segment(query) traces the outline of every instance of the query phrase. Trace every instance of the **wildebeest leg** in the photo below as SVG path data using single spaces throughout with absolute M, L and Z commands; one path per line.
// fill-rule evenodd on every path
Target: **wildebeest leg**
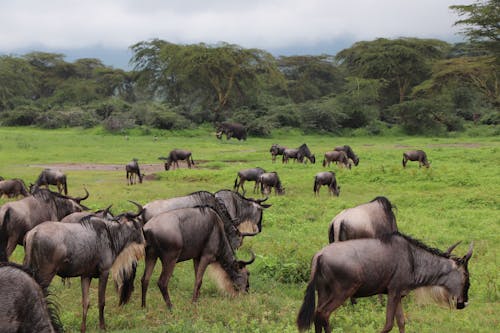
M 171 277 L 178 257 L 180 253 L 180 251 L 172 255 L 159 257 L 162 263 L 162 270 L 157 284 L 161 292 L 165 302 L 168 308 L 171 309 L 172 305 L 169 295 L 168 290 L 168 284 Z
M 207 267 L 210 263 L 215 261 L 215 258 L 211 256 L 202 256 L 201 258 L 197 259 L 193 259 L 195 272 L 195 283 L 193 295 L 192 302 L 196 302 L 198 300 L 201 286 L 202 284 L 202 279 L 205 271 Z
M 100 329 L 106 330 L 105 329 L 104 310 L 105 304 L 105 295 L 107 282 L 109 274 L 108 270 L 101 272 L 100 277 L 99 275 L 98 292 L 99 314 L 99 325 Z
M 85 332 L 86 330 L 86 322 L 87 314 L 90 302 L 89 299 L 89 290 L 91 281 L 91 277 L 83 277 L 82 275 L 81 279 L 82 299 L 82 315 L 81 332 Z
M 153 273 L 157 258 L 157 255 L 151 250 L 146 249 L 145 267 L 142 279 L 141 278 L 142 295 L 142 299 L 141 306 L 144 307 L 146 306 L 146 296 L 149 283 L 152 273 Z
M 402 303 L 402 299 L 400 299 L 396 309 L 396 319 L 399 330 L 400 333 L 404 333 L 405 331 L 405 324 L 403 308 Z
M 359 284 L 352 285 L 350 288 L 345 288 L 339 284 L 332 286 L 331 290 L 320 290 L 318 287 L 318 305 L 315 314 L 315 329 L 316 333 L 321 333 L 322 329 L 327 333 L 331 333 L 331 328 L 329 324 L 329 318 L 332 312 L 343 304 L 345 300 L 355 293 L 355 291 L 359 288 Z
M 241 187 L 242 191 L 242 195 L 245 195 L 246 190 L 245 190 L 243 185 L 244 185 L 245 180 L 244 178 L 240 178 L 240 182 L 239 186 Z
M 15 249 L 17 245 L 17 235 L 15 235 L 13 236 L 8 238 L 6 249 L 6 253 L 7 259 L 11 256 Z
M 381 333 L 385 333 L 389 332 L 393 328 L 395 315 L 398 307 L 401 302 L 401 296 L 399 293 L 395 292 L 389 292 L 388 297 L 386 311 L 386 322 L 384 327 L 381 332 Z

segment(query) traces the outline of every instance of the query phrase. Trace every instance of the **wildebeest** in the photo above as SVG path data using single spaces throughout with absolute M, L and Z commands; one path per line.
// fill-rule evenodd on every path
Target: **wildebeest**
M 170 151 L 168 157 L 160 157 L 157 159 L 164 160 L 165 160 L 164 166 L 165 170 L 169 170 L 171 166 L 179 168 L 178 160 L 185 160 L 187 163 L 188 168 L 192 168 L 190 167 L 195 164 L 192 155 L 191 151 L 179 149 L 175 149 Z
M 342 146 L 338 146 L 333 149 L 336 151 L 344 151 L 347 155 L 347 157 L 353 161 L 355 166 L 358 166 L 359 162 L 359 157 L 357 156 L 349 145 L 346 145 Z
M 268 194 L 270 193 L 272 188 L 274 187 L 275 193 L 277 195 L 281 195 L 285 194 L 285 188 L 282 187 L 281 181 L 277 173 L 278 172 L 272 171 L 274 172 L 268 172 L 264 173 L 259 177 L 259 181 L 261 188 L 261 193 L 264 194 Z
M 258 188 L 259 182 L 259 178 L 264 172 L 265 174 L 265 170 L 259 167 L 255 167 L 257 168 L 252 168 L 240 170 L 237 175 L 234 182 L 234 190 L 238 192 L 240 186 L 244 195 L 246 191 L 245 190 L 243 186 L 246 180 L 247 181 L 254 181 L 255 183 L 253 192 L 255 193 L 256 189 Z
M 13 332 L 33 332 L 46 333 L 63 332 L 63 328 L 61 324 L 57 310 L 53 303 L 47 299 L 47 292 L 46 288 L 42 288 L 38 282 L 34 279 L 32 271 L 27 267 L 8 262 L 2 262 L 0 265 L 0 332 L 6 333 Z
M 284 163 L 288 163 L 288 160 L 291 158 L 301 163 L 303 163 L 305 158 L 309 159 L 309 160 L 313 165 L 315 162 L 315 155 L 311 153 L 311 152 L 308 147 L 307 144 L 303 143 L 299 148 L 293 149 L 285 149 L 283 152 L 282 162 Z
M 1 180 L 0 183 L 0 197 L 4 195 L 5 195 L 10 198 L 16 197 L 20 195 L 24 196 L 25 197 L 29 195 L 28 189 L 27 188 L 23 180 L 21 179 L 15 178 L 13 179 L 5 180 Z
M 62 171 L 53 169 L 44 169 L 40 174 L 35 183 L 36 186 L 40 186 L 45 185 L 48 189 L 48 185 L 56 185 L 59 193 L 62 193 L 63 190 L 66 196 L 68 191 L 67 188 L 67 184 L 66 175 Z
M 228 140 L 233 137 L 238 139 L 239 140 L 246 140 L 247 136 L 247 132 L 245 127 L 241 124 L 237 123 L 233 123 L 223 122 L 217 127 L 216 134 L 217 139 L 221 139 L 223 134 L 227 135 L 226 136 L 227 141 Z
M 436 287 L 431 290 L 439 289 L 442 300 L 455 305 L 458 310 L 467 306 L 468 299 L 469 279 L 468 262 L 472 254 L 472 243 L 467 254 L 463 258 L 452 257 L 451 252 L 458 242 L 443 253 L 437 249 L 431 248 L 408 236 L 396 232 L 377 239 L 358 239 L 333 243 L 325 247 L 313 256 L 310 279 L 306 291 L 303 303 L 298 314 L 297 323 L 300 332 L 309 328 L 314 320 L 316 332 L 331 332 L 329 321 L 330 314 L 350 297 L 366 297 L 386 292 L 388 296 L 386 311 L 386 323 L 381 332 L 390 332 L 396 319 L 399 331 L 404 332 L 404 318 L 402 299 L 409 291 L 422 287 Z M 315 295 L 318 291 L 318 305 L 315 307 Z
M 72 213 L 68 215 L 61 219 L 60 223 L 78 223 L 84 218 L 88 216 L 93 216 L 109 220 L 112 220 L 114 217 L 112 213 L 110 211 L 111 205 L 104 209 L 98 210 L 94 212 L 89 211 L 79 212 Z
M 127 183 L 128 185 L 132 185 L 136 183 L 136 176 L 139 180 L 139 183 L 142 183 L 143 177 L 141 173 L 140 168 L 138 163 L 138 159 L 134 158 L 133 160 L 126 164 L 125 168 L 126 170 L 126 175 Z
M 427 159 L 426 153 L 422 150 L 411 150 L 413 151 L 408 151 L 403 153 L 403 157 L 402 164 L 405 168 L 408 160 L 413 161 L 418 161 L 419 163 L 419 167 L 424 166 L 429 169 L 430 164 L 428 160 Z
M 314 180 L 314 185 L 313 190 L 315 195 L 319 195 L 319 191 L 322 185 L 326 185 L 327 186 L 329 191 L 332 195 L 339 196 L 340 190 L 340 186 L 338 186 L 335 174 L 333 171 L 328 171 L 324 172 L 320 172 L 315 175 Z
M 223 224 L 218 213 L 208 207 L 178 209 L 157 215 L 150 220 L 143 228 L 146 241 L 146 264 L 142 281 L 142 306 L 146 306 L 146 293 L 156 260 L 159 258 L 162 264 L 162 271 L 158 281 L 158 286 L 168 308 L 172 307 L 168 289 L 168 284 L 176 263 L 193 259 L 195 274 L 195 284 L 192 299 L 193 303 L 198 299 L 204 273 L 209 264 L 217 262 L 226 274 L 234 293 L 248 291 L 248 272 L 245 266 L 253 262 L 254 258 L 248 262 L 237 260 L 233 249 L 230 245 L 225 233 Z
M 274 164 L 276 160 L 276 156 L 281 155 L 283 155 L 284 151 L 287 148 L 278 144 L 272 144 L 271 149 L 270 147 L 270 152 L 272 156 L 272 161 Z
M 82 316 L 81 331 L 85 333 L 87 312 L 89 307 L 89 290 L 92 277 L 99 279 L 98 295 L 99 313 L 99 325 L 101 329 L 105 329 L 104 311 L 107 280 L 110 273 L 117 284 L 120 297 L 120 305 L 127 303 L 133 290 L 133 284 L 137 262 L 144 254 L 144 239 L 141 224 L 134 219 L 142 213 L 142 208 L 138 214 L 128 213 L 117 215 L 114 221 L 110 221 L 93 216 L 84 217 L 79 223 L 64 223 L 48 221 L 37 226 L 26 234 L 25 243 L 26 253 L 24 263 L 33 269 L 42 286 L 48 286 L 56 274 L 64 278 L 81 276 L 82 294 Z
M 17 244 L 22 245 L 25 234 L 34 227 L 39 224 L 46 221 L 58 221 L 67 215 L 76 212 L 87 210 L 87 207 L 81 205 L 81 201 L 85 200 L 89 194 L 87 189 L 85 197 L 74 198 L 34 186 L 32 191 L 32 195 L 17 201 L 6 203 L 0 209 L 0 261 L 7 261 L 8 257 L 12 254 Z
M 345 167 L 351 169 L 351 164 L 347 155 L 344 151 L 329 151 L 324 154 L 324 158 L 323 163 L 322 162 L 323 167 L 330 166 L 331 162 L 339 163 Z
M 334 217 L 330 223 L 328 230 L 329 243 L 361 238 L 378 238 L 387 233 L 392 233 L 398 230 L 395 215 L 393 211 L 394 205 L 385 197 L 379 196 L 368 202 L 342 211 Z

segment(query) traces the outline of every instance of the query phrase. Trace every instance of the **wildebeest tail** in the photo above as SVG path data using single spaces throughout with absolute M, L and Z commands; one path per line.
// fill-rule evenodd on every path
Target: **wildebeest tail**
M 232 188 L 236 189 L 238 186 L 238 181 L 239 175 L 237 175 L 234 182 L 234 187 Z
M 3 218 L 3 221 L 0 221 L 1 225 L 0 226 L 0 262 L 4 262 L 8 261 L 6 248 L 7 246 L 8 239 L 7 232 L 7 224 L 9 223 L 10 215 L 10 208 L 5 211 Z
M 66 178 L 65 176 L 63 180 L 64 181 L 63 186 L 64 184 L 64 194 L 67 195 L 68 193 L 68 191 Z
M 306 290 L 304 298 L 303 303 L 299 311 L 296 323 L 300 332 L 304 331 L 310 328 L 314 318 L 314 313 L 316 305 L 315 302 L 315 296 L 316 286 L 317 272 L 318 262 L 320 258 L 315 256 L 313 259 L 311 273 L 311 277 Z
M 329 227 L 328 233 L 329 239 L 329 243 L 333 243 L 335 239 L 334 224 L 333 222 L 332 222 Z

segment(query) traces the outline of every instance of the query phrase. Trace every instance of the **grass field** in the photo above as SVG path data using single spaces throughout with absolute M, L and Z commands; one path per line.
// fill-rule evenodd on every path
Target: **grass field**
M 144 204 L 152 200 L 184 195 L 199 190 L 213 191 L 232 187 L 238 170 L 258 166 L 270 171 L 278 171 L 287 195 L 276 197 L 273 193 L 267 201 L 273 205 L 264 214 L 262 233 L 253 238 L 247 238 L 237 255 L 247 259 L 251 248 L 258 257 L 249 268 L 251 272 L 250 294 L 232 298 L 220 292 L 207 274 L 204 279 L 199 302 L 192 305 L 191 297 L 194 280 L 192 262 L 185 262 L 177 265 L 169 287 L 174 308 L 171 312 L 167 310 L 156 284 L 160 269 L 158 263 L 148 291 L 148 305 L 146 309 L 140 308 L 140 279 L 144 267 L 140 265 L 135 290 L 130 303 L 118 308 L 118 298 L 111 281 L 108 285 L 105 313 L 108 332 L 296 332 L 295 319 L 303 297 L 313 254 L 328 243 L 327 228 L 332 218 L 343 209 L 369 201 L 380 195 L 388 197 L 397 208 L 396 215 L 400 231 L 419 239 L 430 246 L 444 249 L 461 239 L 461 244 L 455 251 L 457 255 L 464 255 L 470 243 L 474 241 L 474 253 L 469 265 L 471 284 L 469 306 L 463 310 L 452 310 L 432 304 L 419 304 L 411 295 L 404 300 L 407 332 L 498 332 L 500 325 L 500 265 L 500 138 L 496 136 L 420 137 L 395 136 L 387 137 L 338 137 L 322 135 L 304 135 L 293 130 L 278 132 L 271 138 L 250 138 L 245 142 L 217 140 L 209 128 L 175 132 L 129 133 L 128 140 L 122 135 L 109 135 L 98 129 L 43 130 L 30 128 L 0 128 L 0 175 L 6 178 L 22 178 L 28 184 L 35 181 L 40 171 L 46 166 L 59 166 L 68 176 L 69 195 L 84 195 L 84 186 L 91 194 L 85 204 L 94 210 L 113 204 L 113 213 L 135 209 L 127 200 L 133 200 Z M 331 323 L 334 332 L 375 332 L 381 329 L 385 321 L 385 309 L 375 297 L 362 299 L 354 307 L 347 303 L 332 314 Z M 327 170 L 320 165 L 325 152 L 342 144 L 349 144 L 360 158 L 360 165 L 349 170 L 333 167 L 342 190 L 339 197 L 330 197 L 324 187 L 317 198 L 313 194 L 313 177 L 317 172 Z M 81 316 L 81 296 L 79 279 L 73 279 L 70 288 L 55 278 L 50 288 L 60 306 L 61 318 L 66 331 L 79 331 Z M 269 148 L 273 142 L 289 147 L 297 147 L 305 141 L 316 156 L 317 164 L 272 163 Z M 165 171 L 157 158 L 165 155 L 174 147 L 192 150 L 196 168 Z M 141 184 L 127 187 L 124 165 L 135 156 L 146 171 L 147 179 Z M 402 152 L 410 149 L 425 149 L 431 162 L 431 168 L 419 168 L 417 162 L 410 162 L 404 170 L 401 164 Z M 97 282 L 93 281 L 91 289 L 91 305 L 87 321 L 88 331 L 98 331 Z M 22 263 L 23 249 L 18 247 L 11 259 Z M 247 196 L 261 197 L 251 193 L 252 183 L 247 186 Z

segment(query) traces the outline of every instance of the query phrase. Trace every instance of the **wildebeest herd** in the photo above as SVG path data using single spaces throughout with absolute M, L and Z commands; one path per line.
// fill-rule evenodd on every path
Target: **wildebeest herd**
M 261 168 L 247 168 L 237 173 L 233 189 L 214 192 L 200 191 L 183 196 L 154 200 L 143 205 L 130 201 L 138 210 L 113 215 L 108 207 L 93 213 L 81 203 L 89 197 L 88 190 L 83 197 L 69 197 L 65 174 L 46 169 L 28 189 L 21 179 L 0 180 L 0 193 L 10 198 L 22 195 L 22 199 L 5 203 L 0 209 L 0 309 L 9 309 L 9 313 L 0 311 L 0 332 L 62 332 L 61 322 L 47 298 L 47 289 L 56 274 L 62 278 L 81 277 L 82 313 L 81 331 L 85 333 L 91 279 L 98 278 L 99 328 L 105 329 L 104 309 L 107 280 L 110 274 L 118 287 L 120 305 L 128 302 L 132 295 L 138 261 L 144 258 L 145 266 L 141 282 L 141 305 L 145 308 L 147 291 L 156 262 L 160 260 L 162 268 L 157 285 L 168 309 L 172 307 L 169 285 L 176 263 L 193 259 L 195 282 L 191 301 L 198 301 L 205 269 L 210 265 L 220 272 L 222 282 L 230 294 L 235 295 L 249 291 L 249 267 L 256 258 L 255 253 L 247 260 L 238 259 L 235 252 L 242 244 L 244 237 L 254 237 L 263 231 L 263 211 L 270 206 L 264 200 L 245 197 L 244 182 L 255 181 L 253 192 L 285 194 L 285 189 L 276 171 L 268 172 Z M 331 313 L 348 299 L 355 305 L 355 298 L 387 294 L 386 323 L 381 332 L 390 332 L 396 320 L 400 332 L 404 332 L 405 323 L 401 299 L 414 289 L 428 287 L 429 292 L 439 295 L 442 301 L 461 309 L 467 305 L 469 284 L 468 262 L 472 255 L 472 243 L 466 256 L 456 258 L 451 253 L 458 243 L 442 252 L 398 231 L 393 205 L 386 197 L 380 196 L 367 203 L 343 210 L 334 217 L 325 233 L 330 243 L 313 256 L 309 283 L 296 321 L 299 331 L 307 330 L 314 322 L 316 332 L 331 332 L 329 320 Z M 293 150 L 273 143 L 270 150 L 273 163 L 280 154 L 285 165 L 290 158 L 300 163 L 315 162 L 315 157 L 305 143 Z M 325 153 L 323 168 L 334 162 L 349 168 L 359 165 L 359 157 L 345 144 Z M 339 196 L 340 187 L 333 171 L 321 171 L 314 176 L 313 193 L 318 197 L 321 186 L 326 186 L 332 195 Z M 178 166 L 178 160 L 185 160 L 189 169 L 194 163 L 190 150 L 174 149 L 165 158 L 165 170 Z M 136 158 L 125 166 L 128 185 L 142 182 L 143 176 Z M 409 160 L 430 167 L 425 152 L 418 150 L 403 153 L 403 167 Z M 17 245 L 24 245 L 25 255 L 23 265 L 7 262 Z M 219 127 L 217 138 L 223 134 L 245 140 L 239 128 Z M 58 193 L 42 187 L 56 184 Z

